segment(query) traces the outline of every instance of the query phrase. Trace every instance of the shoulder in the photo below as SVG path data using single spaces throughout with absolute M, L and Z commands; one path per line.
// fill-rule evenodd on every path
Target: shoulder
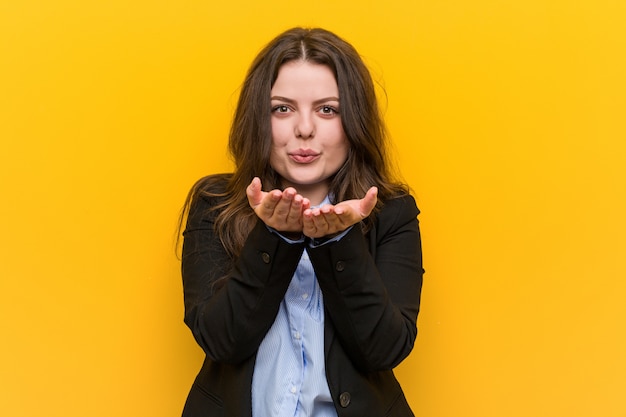
M 399 226 L 416 220 L 420 212 L 413 196 L 409 194 L 400 194 L 384 201 L 383 206 L 376 217 L 376 222 L 379 229 L 391 228 Z
M 221 174 L 215 174 L 206 176 L 198 180 L 192 187 L 188 195 L 188 199 L 192 205 L 205 204 L 213 205 L 226 198 L 228 194 L 228 185 L 233 174 L 226 173 Z
M 205 220 L 211 216 L 211 211 L 225 202 L 228 197 L 228 183 L 233 174 L 214 174 L 199 179 L 192 187 L 188 194 L 185 205 L 185 209 L 188 215 L 188 228 L 192 224 Z
M 404 214 L 412 217 L 416 217 L 420 212 L 417 206 L 415 199 L 412 195 L 408 194 L 400 194 L 384 201 L 383 206 L 380 212 L 379 216 L 400 215 Z
M 233 175 L 229 173 L 222 173 L 220 174 L 215 174 L 206 176 L 199 179 L 193 186 L 190 192 L 191 196 L 202 195 L 219 195 L 225 193 L 229 182 Z

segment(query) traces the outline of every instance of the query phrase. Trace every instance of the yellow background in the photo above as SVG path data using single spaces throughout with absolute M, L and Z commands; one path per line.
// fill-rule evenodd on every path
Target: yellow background
M 358 47 L 389 96 L 384 106 L 399 166 L 420 204 L 426 273 L 416 349 L 397 371 L 417 417 L 626 416 L 626 3 L 622 0 L 483 0 L 302 2 L 117 0 L 0 0 L 0 416 L 177 416 L 203 356 L 183 323 L 182 290 L 173 239 L 178 213 L 189 187 L 199 176 L 230 169 L 224 144 L 239 85 L 250 61 L 266 41 L 293 25 L 323 26 L 341 35 Z

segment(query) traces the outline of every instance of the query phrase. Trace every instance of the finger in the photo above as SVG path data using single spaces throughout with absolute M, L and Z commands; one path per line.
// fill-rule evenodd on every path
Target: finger
M 291 222 L 299 222 L 302 216 L 302 210 L 303 197 L 297 193 L 293 198 L 291 206 L 288 215 L 288 220 Z
M 363 218 L 368 217 L 376 205 L 377 201 L 377 195 L 378 191 L 377 187 L 371 187 L 367 192 L 365 196 L 360 203 L 360 213 Z
M 281 199 L 282 195 L 282 192 L 278 190 L 273 190 L 265 195 L 262 201 L 262 205 L 263 213 L 268 217 L 273 215 L 275 210 L 276 206 Z
M 302 202 L 302 210 L 305 211 L 305 210 L 310 209 L 311 204 L 309 199 L 305 197 L 303 197 Z
M 331 234 L 340 231 L 344 230 L 347 226 L 343 221 L 343 217 L 334 211 L 325 216 L 325 219 L 328 225 L 328 233 Z
M 313 222 L 316 229 L 316 233 L 320 233 L 323 235 L 327 234 L 328 229 L 329 225 L 326 216 L 329 213 L 324 213 L 321 208 L 319 209 L 313 209 Z M 328 212 L 327 208 L 324 209 Z
M 326 227 L 330 233 L 334 233 L 334 229 L 336 229 L 340 224 L 340 222 L 336 212 L 337 208 L 336 206 L 329 205 L 325 205 L 320 208 L 321 216 Z
M 263 195 L 261 189 L 261 182 L 258 177 L 254 177 L 250 184 L 246 189 L 246 192 L 250 206 L 254 209 L 261 203 Z
M 317 232 L 315 224 L 313 218 L 313 213 L 312 209 L 308 208 L 303 211 L 303 233 L 307 236 L 311 237 L 315 237 Z
M 280 200 L 278 201 L 274 210 L 275 215 L 281 220 L 286 220 L 290 211 L 291 205 L 292 205 L 292 201 L 296 193 L 293 188 L 286 188 L 282 193 Z

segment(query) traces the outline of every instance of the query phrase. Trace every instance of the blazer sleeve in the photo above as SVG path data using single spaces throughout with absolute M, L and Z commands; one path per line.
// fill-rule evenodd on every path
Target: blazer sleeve
M 212 361 L 236 364 L 246 359 L 256 352 L 263 338 L 273 322 L 304 248 L 304 244 L 290 244 L 268 230 L 260 220 L 256 225 L 245 243 L 240 256 L 234 262 L 227 254 L 214 230 L 215 211 L 209 210 L 215 203 L 215 198 L 200 194 L 195 195 L 191 203 L 184 236 L 182 255 L 182 270 L 185 310 L 184 320 L 197 342 Z
M 367 236 L 363 235 L 360 227 L 355 227 L 339 241 L 313 248 L 307 248 L 323 293 L 327 313 L 326 319 L 331 321 L 338 339 L 356 367 L 365 373 L 391 369 L 398 365 L 412 350 L 417 333 L 416 321 L 419 310 L 423 275 L 421 241 L 417 217 L 419 211 L 412 196 L 407 195 L 387 202 L 377 217 L 377 222 Z

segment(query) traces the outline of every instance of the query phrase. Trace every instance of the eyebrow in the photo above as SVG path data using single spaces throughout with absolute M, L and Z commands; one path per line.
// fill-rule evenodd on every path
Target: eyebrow
M 331 97 L 327 97 L 316 100 L 312 103 L 315 105 L 330 101 L 333 101 L 340 102 L 339 98 L 338 97 L 330 96 Z M 297 102 L 294 100 L 286 97 L 280 96 L 272 96 L 270 100 L 283 101 L 290 104 L 294 104 Z

